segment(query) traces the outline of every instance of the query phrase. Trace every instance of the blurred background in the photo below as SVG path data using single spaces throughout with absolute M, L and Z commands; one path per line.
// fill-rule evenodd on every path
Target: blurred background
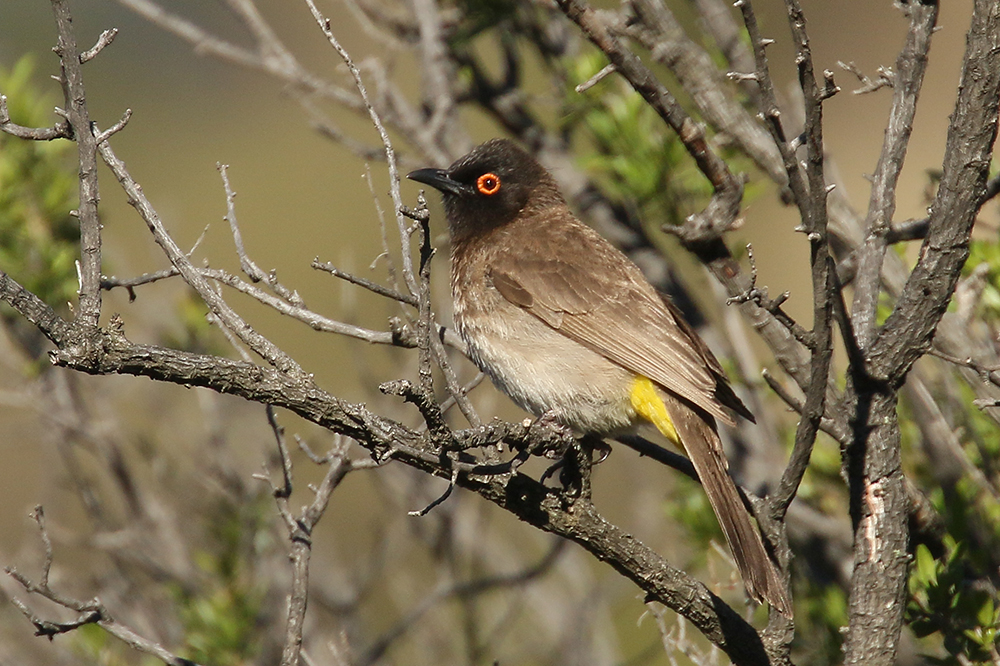
M 85 599 L 97 594 L 122 602 L 132 588 L 116 583 L 109 571 L 138 570 L 151 582 L 142 594 L 169 598 L 180 607 L 165 638 L 181 643 L 202 631 L 217 638 L 224 631 L 212 623 L 240 608 L 252 619 L 232 629 L 235 643 L 253 642 L 246 628 L 281 622 L 284 604 L 279 587 L 256 586 L 251 569 L 232 570 L 225 589 L 187 589 L 178 580 L 198 580 L 198 570 L 224 571 L 227 556 L 258 557 L 262 568 L 286 566 L 267 488 L 249 477 L 273 458 L 273 440 L 261 407 L 201 391 L 125 377 L 39 379 L 50 372 L 26 358 L 8 332 L 0 352 L 0 563 L 36 574 L 42 550 L 29 511 L 44 503 L 57 550 L 54 580 Z M 272 76 L 211 57 L 112 0 L 78 0 L 71 3 L 80 48 L 89 48 L 104 28 L 119 28 L 115 42 L 84 68 L 91 118 L 105 129 L 131 108 L 131 122 L 112 142 L 182 248 L 197 245 L 196 259 L 238 273 L 217 163 L 228 164 L 244 241 L 251 258 L 301 294 L 311 308 L 332 318 L 380 330 L 401 310 L 393 304 L 309 267 L 314 257 L 378 282 L 385 279 L 378 215 L 361 157 L 315 128 L 297 93 Z M 391 468 L 350 476 L 338 493 L 316 539 L 316 631 L 329 639 L 314 657 L 340 643 L 384 663 L 454 663 L 441 629 L 476 611 L 491 616 L 498 636 L 465 638 L 469 663 L 665 663 L 657 627 L 630 585 L 598 565 L 469 497 L 455 497 L 423 520 L 406 516 L 441 492 L 444 484 Z M 836 62 L 852 62 L 869 76 L 894 62 L 908 23 L 891 2 L 803 0 L 816 68 L 833 70 L 843 91 L 824 105 L 824 132 L 832 172 L 855 209 L 865 210 L 892 89 L 859 96 L 850 93 L 860 84 Z M 416 417 L 374 390 L 380 382 L 414 374 L 416 354 L 319 333 L 233 294 L 230 300 L 255 327 L 286 350 L 330 392 L 416 424 Z M 677 485 L 672 474 L 618 451 L 598 471 L 595 502 L 608 517 L 684 567 L 689 563 L 732 594 L 734 574 L 722 554 L 679 547 L 672 509 L 663 505 Z M 897 220 L 925 215 L 931 172 L 940 166 L 972 2 L 944 2 L 905 168 L 898 190 Z M 734 249 L 752 242 L 762 283 L 774 294 L 790 289 L 789 311 L 807 325 L 810 319 L 807 242 L 793 231 L 798 216 L 780 203 L 775 187 L 746 163 L 750 179 L 744 225 L 729 237 Z M 202 310 L 176 279 L 140 287 L 133 303 L 121 288 L 105 294 L 105 318 L 120 312 L 130 339 L 233 353 L 204 323 Z M 61 105 L 52 11 L 42 0 L 0 2 L 0 74 L 21 73 L 20 94 L 37 96 L 44 108 Z M 169 265 L 104 166 L 100 173 L 106 273 L 126 278 Z M 0 609 L 0 662 L 139 663 L 135 656 L 104 644 L 96 634 L 40 642 L 10 605 Z M 351 88 L 347 73 L 302 2 L 259 0 L 261 14 L 307 70 Z M 419 101 L 421 71 L 405 50 L 387 50 L 347 5 L 319 2 L 337 36 L 375 88 L 367 59 L 382 57 L 401 92 Z M 419 602 L 446 583 L 475 574 L 511 574 L 551 558 L 559 563 L 528 588 L 471 609 L 453 598 L 404 623 Z M 787 25 L 781 2 L 756 2 L 764 33 L 778 41 L 768 52 L 789 116 L 798 113 Z M 141 536 L 106 527 L 130 516 L 129 502 L 145 503 L 150 543 L 171 543 L 171 535 L 201 535 L 155 566 L 120 555 Z M 251 40 L 222 2 L 164 0 L 163 7 L 226 39 L 249 47 Z M 553 90 L 540 64 L 528 62 L 524 92 L 554 126 L 561 124 L 566 90 Z M 438 198 L 429 194 L 438 251 L 435 288 L 441 321 L 449 320 L 445 231 Z M 670 238 L 658 242 L 716 314 L 723 300 Z M 376 146 L 379 139 L 366 119 L 329 104 L 323 111 L 352 139 Z M 472 394 L 482 416 L 521 419 L 523 415 L 486 382 Z M 503 132 L 487 115 L 469 110 L 461 118 L 474 144 Z M 279 414 L 282 424 L 322 452 L 331 436 L 288 414 Z M 384 162 L 369 162 L 375 195 L 384 211 L 392 210 Z M 296 453 L 299 504 L 309 501 L 305 484 L 323 473 Z M 396 133 L 403 170 L 431 165 Z M 496 36 L 483 33 L 474 47 L 490 67 Z M 470 559 L 447 561 L 451 539 L 476 554 Z M 600 178 L 581 138 L 577 167 Z M 689 2 L 668 3 L 686 25 L 695 23 Z M 401 625 L 406 629 L 379 654 L 377 640 Z M 404 202 L 415 205 L 417 186 L 403 182 Z M 259 645 L 242 657 L 253 662 L 269 652 Z M 467 382 L 477 373 L 464 361 L 458 371 Z M 409 5 L 389 3 L 386 11 L 407 15 Z M 139 620 L 140 629 L 157 630 L 155 616 Z M 568 613 L 579 617 L 564 626 L 552 618 Z

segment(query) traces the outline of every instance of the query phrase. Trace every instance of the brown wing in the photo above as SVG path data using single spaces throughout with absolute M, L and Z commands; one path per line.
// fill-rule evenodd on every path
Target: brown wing
M 628 369 L 649 378 L 654 382 L 701 407 L 727 424 L 734 422 L 716 395 L 719 385 L 724 383 L 717 361 L 670 307 L 666 305 L 634 264 L 595 232 L 572 219 L 567 212 L 566 218 L 536 222 L 528 233 L 532 241 L 517 252 L 494 257 L 490 270 L 493 283 L 506 300 L 525 309 L 555 329 Z M 749 414 L 745 407 L 738 412 Z

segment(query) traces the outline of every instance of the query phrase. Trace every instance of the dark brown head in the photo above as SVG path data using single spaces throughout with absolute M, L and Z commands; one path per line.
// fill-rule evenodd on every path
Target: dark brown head
M 535 209 L 564 203 L 551 176 L 532 156 L 507 139 L 493 139 L 480 145 L 445 170 L 429 168 L 416 170 L 408 174 L 408 178 L 431 186 L 441 191 L 452 238 L 457 239 L 501 226 L 511 221 L 526 209 Z

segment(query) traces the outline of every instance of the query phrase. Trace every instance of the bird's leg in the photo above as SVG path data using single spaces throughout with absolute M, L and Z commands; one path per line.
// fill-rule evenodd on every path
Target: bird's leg
M 566 496 L 571 504 L 581 500 L 589 502 L 591 498 L 591 473 L 593 464 L 592 451 L 588 438 L 574 440 L 573 444 L 565 451 L 560 472 L 560 480 L 566 490 Z

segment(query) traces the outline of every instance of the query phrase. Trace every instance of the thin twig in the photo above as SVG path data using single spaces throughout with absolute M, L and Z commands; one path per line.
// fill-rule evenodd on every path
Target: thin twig
M 57 122 L 53 128 L 30 128 L 13 123 L 10 119 L 6 95 L 0 95 L 0 131 L 25 140 L 48 141 L 63 138 L 72 138 L 73 132 L 69 123 L 64 120 Z
M 131 176 L 123 163 L 114 153 L 108 142 L 99 145 L 98 149 L 103 159 L 117 179 L 129 198 L 129 203 L 135 208 L 153 235 L 154 239 L 183 278 L 199 295 L 223 325 L 235 333 L 243 343 L 268 362 L 283 372 L 305 378 L 305 373 L 295 361 L 272 342 L 249 326 L 218 294 L 180 248 L 166 230 L 158 214 L 141 189 Z
M 94 58 L 107 46 L 114 40 L 118 33 L 118 28 L 112 28 L 102 32 L 98 40 L 92 48 L 85 51 L 80 54 L 80 63 L 84 64 Z
M 288 601 L 285 639 L 280 666 L 298 666 L 302 646 L 305 614 L 308 600 L 310 563 L 312 547 L 311 535 L 315 527 L 327 509 L 332 492 L 353 468 L 347 456 L 347 442 L 339 439 L 335 448 L 330 451 L 327 458 L 328 470 L 320 486 L 314 490 L 315 495 L 311 504 L 303 509 L 299 516 L 294 516 L 288 505 L 293 489 L 293 473 L 291 460 L 285 443 L 284 430 L 278 422 L 272 406 L 268 404 L 266 408 L 267 419 L 276 441 L 282 468 L 282 483 L 276 486 L 266 474 L 263 478 L 270 484 L 279 514 L 285 522 L 291 546 L 290 557 L 293 567 L 293 578 Z
M 752 246 L 749 242 L 746 247 L 748 262 L 750 266 L 750 284 L 744 293 L 727 299 L 727 304 L 740 304 L 748 302 L 754 302 L 773 316 L 801 343 L 808 348 L 812 348 L 815 344 L 811 333 L 799 324 L 783 310 L 782 306 L 790 296 L 790 292 L 784 292 L 774 299 L 770 299 L 766 287 L 760 288 L 756 286 L 758 274 Z
M 861 87 L 852 91 L 852 94 L 857 95 L 867 94 L 878 90 L 884 87 L 893 87 L 895 79 L 895 74 L 891 69 L 881 66 L 877 68 L 878 76 L 874 80 L 865 75 L 853 61 L 848 63 L 838 61 L 838 66 L 856 76 L 861 84 Z
M 73 631 L 89 624 L 95 624 L 136 650 L 155 657 L 168 666 L 198 666 L 192 661 L 175 655 L 159 644 L 140 635 L 132 629 L 114 619 L 98 599 L 82 601 L 60 594 L 49 586 L 49 577 L 53 559 L 52 543 L 46 528 L 42 507 L 38 505 L 33 513 L 45 548 L 42 577 L 37 584 L 10 566 L 4 570 L 30 594 L 37 594 L 60 606 L 79 614 L 75 620 L 67 622 L 57 622 L 45 619 L 36 614 L 21 600 L 13 597 L 12 602 L 33 625 L 38 636 L 52 637 Z
M 326 36 L 328 41 L 342 59 L 350 71 L 367 112 L 381 139 L 385 150 L 390 182 L 390 193 L 394 206 L 394 210 L 401 243 L 404 280 L 411 294 L 416 294 L 418 290 L 417 280 L 414 274 L 406 222 L 402 212 L 404 206 L 401 197 L 399 176 L 395 153 L 388 135 L 379 115 L 370 101 L 364 82 L 359 71 L 348 52 L 343 48 L 331 30 L 331 24 L 318 9 L 313 0 L 305 0 L 315 19 Z
M 405 294 L 388 287 L 383 286 L 366 279 L 341 270 L 329 262 L 320 262 L 318 257 L 311 262 L 311 268 L 324 271 L 334 276 L 364 288 L 374 293 L 414 307 L 418 307 L 418 300 L 415 295 Z
M 378 196 L 376 195 L 370 167 L 366 160 L 365 167 L 365 181 L 367 185 L 373 201 L 379 223 L 380 237 L 382 248 L 382 252 L 381 256 L 385 258 L 388 277 L 396 292 L 400 292 L 398 277 L 398 273 L 392 251 L 390 249 L 384 212 Z M 375 261 L 372 261 L 372 269 L 375 265 Z
M 249 256 L 244 248 L 243 241 L 236 215 L 235 206 L 236 193 L 232 190 L 228 176 L 228 165 L 217 163 L 217 167 L 223 181 L 227 205 L 227 213 L 224 219 L 229 223 L 231 232 L 240 262 L 241 270 L 249 277 L 252 282 L 263 282 L 280 298 L 295 306 L 305 308 L 305 303 L 297 291 L 289 289 L 279 282 L 275 270 L 265 273 Z

